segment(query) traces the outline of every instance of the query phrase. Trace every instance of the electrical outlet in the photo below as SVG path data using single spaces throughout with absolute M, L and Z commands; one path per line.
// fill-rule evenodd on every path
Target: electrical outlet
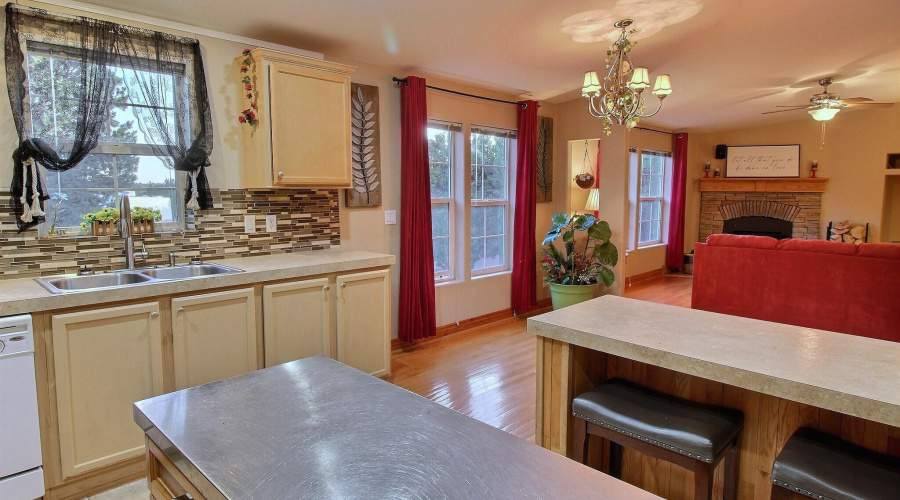
M 392 225 L 397 223 L 396 212 L 396 210 L 386 210 L 385 212 L 384 210 L 385 225 Z
M 272 214 L 270 215 L 266 215 L 266 232 L 272 233 L 277 231 L 277 222 L 276 215 Z
M 244 215 L 244 230 L 246 234 L 251 234 L 256 232 L 256 219 L 255 215 Z

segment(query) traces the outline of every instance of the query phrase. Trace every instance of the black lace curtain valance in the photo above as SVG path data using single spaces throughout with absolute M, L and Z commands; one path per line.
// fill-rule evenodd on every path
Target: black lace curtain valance
M 211 209 L 212 201 L 205 171 L 213 145 L 213 129 L 203 62 L 198 40 L 89 18 L 64 16 L 9 3 L 6 7 L 5 59 L 8 91 L 15 124 L 20 143 L 13 155 L 12 199 L 20 232 L 44 221 L 43 202 L 49 198 L 37 165 L 57 173 L 77 166 L 96 147 L 115 96 L 115 67 L 133 71 L 125 87 L 130 100 L 147 104 L 141 111 L 141 128 L 151 140 L 154 153 L 176 170 L 187 172 L 186 207 L 196 209 Z M 30 128 L 30 106 L 25 59 L 26 44 L 30 42 L 64 47 L 69 64 L 75 64 L 81 82 L 67 99 L 76 101 L 73 128 L 63 146 L 38 137 L 33 137 Z M 170 80 L 176 67 L 183 89 L 174 89 L 174 102 L 166 101 L 166 82 Z

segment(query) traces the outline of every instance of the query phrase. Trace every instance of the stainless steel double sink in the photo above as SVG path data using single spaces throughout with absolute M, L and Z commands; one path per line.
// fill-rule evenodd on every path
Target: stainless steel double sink
M 166 266 L 106 272 L 98 274 L 86 275 L 68 275 L 34 278 L 38 283 L 52 293 L 57 294 L 125 287 L 143 284 L 189 279 L 244 272 L 240 269 L 216 264 L 190 264 L 175 266 Z

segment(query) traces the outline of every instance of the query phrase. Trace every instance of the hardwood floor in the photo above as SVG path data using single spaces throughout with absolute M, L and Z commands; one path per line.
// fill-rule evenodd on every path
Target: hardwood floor
M 509 319 L 421 343 L 393 354 L 391 382 L 469 416 L 534 443 L 536 366 L 535 337 L 525 331 L 525 319 Z M 691 292 L 691 277 L 684 275 L 666 275 L 659 278 L 638 283 L 629 288 L 624 294 L 628 297 L 690 308 Z
M 533 443 L 535 434 L 536 368 L 535 337 L 527 332 L 525 319 L 511 318 L 414 345 L 392 354 L 392 374 L 387 380 L 399 386 Z M 685 307 L 690 307 L 691 289 L 691 276 L 666 275 L 656 279 L 640 282 L 627 289 L 625 293 L 627 297 Z M 143 479 L 90 498 L 99 500 L 142 500 L 147 498 L 146 480 Z

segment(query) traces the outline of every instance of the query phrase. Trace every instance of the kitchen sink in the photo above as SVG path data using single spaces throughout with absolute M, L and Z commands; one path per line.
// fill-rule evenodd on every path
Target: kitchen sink
M 233 273 L 242 271 L 238 269 L 214 264 L 200 264 L 194 265 L 167 267 L 161 267 L 150 269 L 141 270 L 140 272 L 155 279 L 162 280 L 174 280 Z
M 90 275 L 70 275 L 34 278 L 38 283 L 52 293 L 57 294 L 113 288 L 119 288 L 142 284 L 188 279 L 243 272 L 241 269 L 215 264 L 192 264 L 188 265 L 116 271 Z

